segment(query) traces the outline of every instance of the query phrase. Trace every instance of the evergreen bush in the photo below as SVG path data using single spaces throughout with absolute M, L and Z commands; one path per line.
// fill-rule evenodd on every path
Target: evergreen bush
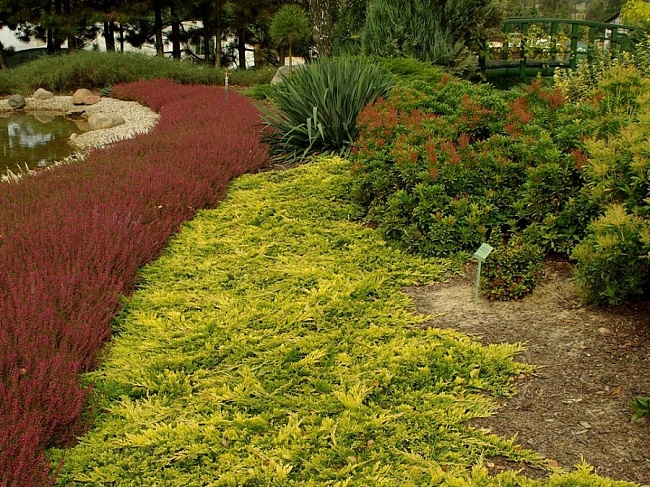
M 475 62 L 468 48 L 473 39 L 477 39 L 484 30 L 499 23 L 502 15 L 498 3 L 492 0 L 450 0 L 433 8 L 431 2 L 424 0 L 372 0 L 368 5 L 367 18 L 362 37 L 362 47 L 364 54 L 386 57 L 412 57 L 420 60 L 452 67 L 461 71 Z

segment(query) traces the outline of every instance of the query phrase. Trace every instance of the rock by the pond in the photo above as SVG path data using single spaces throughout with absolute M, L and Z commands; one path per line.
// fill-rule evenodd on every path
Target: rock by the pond
M 46 100 L 50 99 L 54 97 L 53 93 L 50 92 L 42 88 L 39 88 L 34 92 L 33 97 L 34 99 L 39 100 Z
M 100 96 L 95 95 L 91 95 L 86 97 L 83 99 L 83 104 L 86 105 L 93 105 L 100 102 L 101 100 Z
M 55 115 L 52 114 L 47 112 L 43 113 L 39 112 L 34 112 L 33 115 L 35 119 L 42 123 L 48 123 L 52 122 L 55 118 Z
M 87 89 L 79 89 L 74 93 L 72 97 L 72 101 L 74 105 L 82 105 L 84 104 L 84 100 L 85 98 L 93 95 L 91 91 Z
M 14 95 L 13 95 L 9 98 L 7 103 L 14 109 L 20 109 L 25 107 L 26 105 L 26 101 L 23 95 L 16 94 Z
M 88 118 L 88 122 L 91 130 L 105 129 L 124 124 L 125 120 L 122 116 L 100 112 L 92 115 Z
M 289 66 L 285 65 L 280 67 L 271 81 L 271 85 L 282 83 L 283 81 L 283 77 L 289 77 Z M 294 72 L 299 69 L 305 68 L 306 64 L 295 64 L 292 68 Z

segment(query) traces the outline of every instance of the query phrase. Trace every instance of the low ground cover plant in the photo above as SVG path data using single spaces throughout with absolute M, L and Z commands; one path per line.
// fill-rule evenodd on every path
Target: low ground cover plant
M 96 366 L 102 347 L 111 334 L 111 320 L 119 309 L 124 295 L 134 290 L 137 269 L 158 255 L 169 236 L 199 209 L 213 206 L 224 194 L 229 180 L 266 162 L 267 148 L 259 141 L 259 114 L 247 98 L 231 93 L 227 102 L 222 89 L 181 86 L 170 81 L 158 80 L 114 87 L 115 95 L 140 101 L 160 111 L 160 122 L 153 132 L 88 154 L 85 161 L 23 178 L 20 183 L 0 185 L 0 398 L 0 486 L 50 486 L 49 465 L 42 454 L 45 448 L 73 443 L 84 427 L 83 413 L 89 390 L 77 377 Z
M 323 159 L 293 170 L 241 177 L 232 184 L 228 196 L 216 210 L 200 212 L 172 241 L 159 260 L 142 269 L 140 287 L 125 307 L 109 356 L 99 369 L 86 377 L 99 396 L 101 416 L 79 445 L 67 451 L 59 485 L 171 485 L 366 486 L 370 485 L 545 486 L 622 486 L 631 484 L 596 478 L 583 466 L 575 473 L 537 482 L 510 472 L 492 478 L 480 458 L 498 455 L 542 465 L 540 457 L 466 424 L 466 419 L 490 413 L 494 404 L 488 395 L 510 394 L 512 377 L 524 367 L 511 360 L 519 346 L 505 345 L 482 346 L 453 331 L 421 328 L 426 317 L 416 315 L 400 286 L 440 278 L 449 268 L 449 262 L 412 256 L 386 245 L 377 232 L 351 221 L 360 211 L 349 199 L 351 180 L 348 161 Z M 52 452 L 55 462 L 61 452 Z
M 181 62 L 167 58 L 155 57 L 134 53 L 121 53 L 86 51 L 78 51 L 73 53 L 56 56 L 44 56 L 11 70 L 0 70 L 0 95 L 19 93 L 26 95 L 33 93 L 37 88 L 44 88 L 54 92 L 72 92 L 81 87 L 92 89 L 102 89 L 121 83 L 130 83 L 140 80 L 169 79 L 184 84 L 202 84 L 223 86 L 225 71 L 209 66 L 198 65 L 191 62 Z M 270 82 L 276 68 L 266 67 L 257 69 L 243 70 L 234 70 L 229 73 L 229 83 L 236 85 L 248 86 Z

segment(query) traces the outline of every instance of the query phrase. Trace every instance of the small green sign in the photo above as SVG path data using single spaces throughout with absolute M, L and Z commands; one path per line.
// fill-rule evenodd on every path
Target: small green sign
M 485 262 L 486 259 L 493 250 L 493 247 L 486 243 L 483 243 L 478 250 L 474 253 L 474 257 L 481 262 Z

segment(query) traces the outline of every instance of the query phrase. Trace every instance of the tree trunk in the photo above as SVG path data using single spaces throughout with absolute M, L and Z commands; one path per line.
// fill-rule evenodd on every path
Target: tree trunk
M 72 17 L 71 7 L 70 0 L 63 0 L 63 11 L 65 19 L 65 26 L 67 41 L 68 48 L 68 52 L 74 52 L 76 49 L 75 28 L 74 21 Z
M 55 50 L 54 32 L 52 27 L 48 27 L 46 33 L 47 53 L 48 55 L 52 55 L 54 54 L 56 49 Z
M 162 5 L 161 0 L 154 0 L 154 22 L 155 40 L 156 52 L 158 56 L 164 56 L 164 50 L 162 30 Z
M 9 67 L 5 56 L 4 49 L 4 48 L 1 41 L 0 42 L 0 70 L 5 69 L 3 70 L 9 69 Z
M 238 44 L 239 66 L 240 69 L 246 69 L 246 25 L 243 25 L 238 28 Z
M 331 55 L 332 51 L 333 24 L 332 13 L 332 0 L 309 0 L 310 15 L 314 41 L 319 57 L 327 57 Z
M 286 61 L 285 60 L 285 48 L 283 44 L 279 49 L 278 54 L 279 60 L 279 64 L 280 66 L 284 66 Z
M 215 66 L 220 69 L 222 62 L 222 38 L 224 30 L 223 21 L 223 13 L 222 11 L 224 2 L 221 0 L 215 0 L 214 6 L 215 8 Z
M 211 28 L 209 18 L 209 12 L 204 11 L 202 16 L 203 28 L 204 52 L 204 61 L 206 64 L 210 64 L 210 58 L 211 60 L 210 51 L 210 44 L 212 36 L 211 35 Z
M 180 33 L 180 22 L 176 10 L 174 2 L 170 3 L 170 11 L 172 34 L 172 58 L 180 60 L 181 58 Z
M 115 33 L 115 26 L 114 22 L 110 21 L 104 21 L 103 26 L 104 24 L 104 36 L 106 47 L 106 52 L 115 52 L 116 48 L 114 31 Z
M 124 53 L 124 40 L 125 42 L 124 33 L 124 27 L 122 23 L 119 24 L 120 42 L 120 52 L 123 53 Z

